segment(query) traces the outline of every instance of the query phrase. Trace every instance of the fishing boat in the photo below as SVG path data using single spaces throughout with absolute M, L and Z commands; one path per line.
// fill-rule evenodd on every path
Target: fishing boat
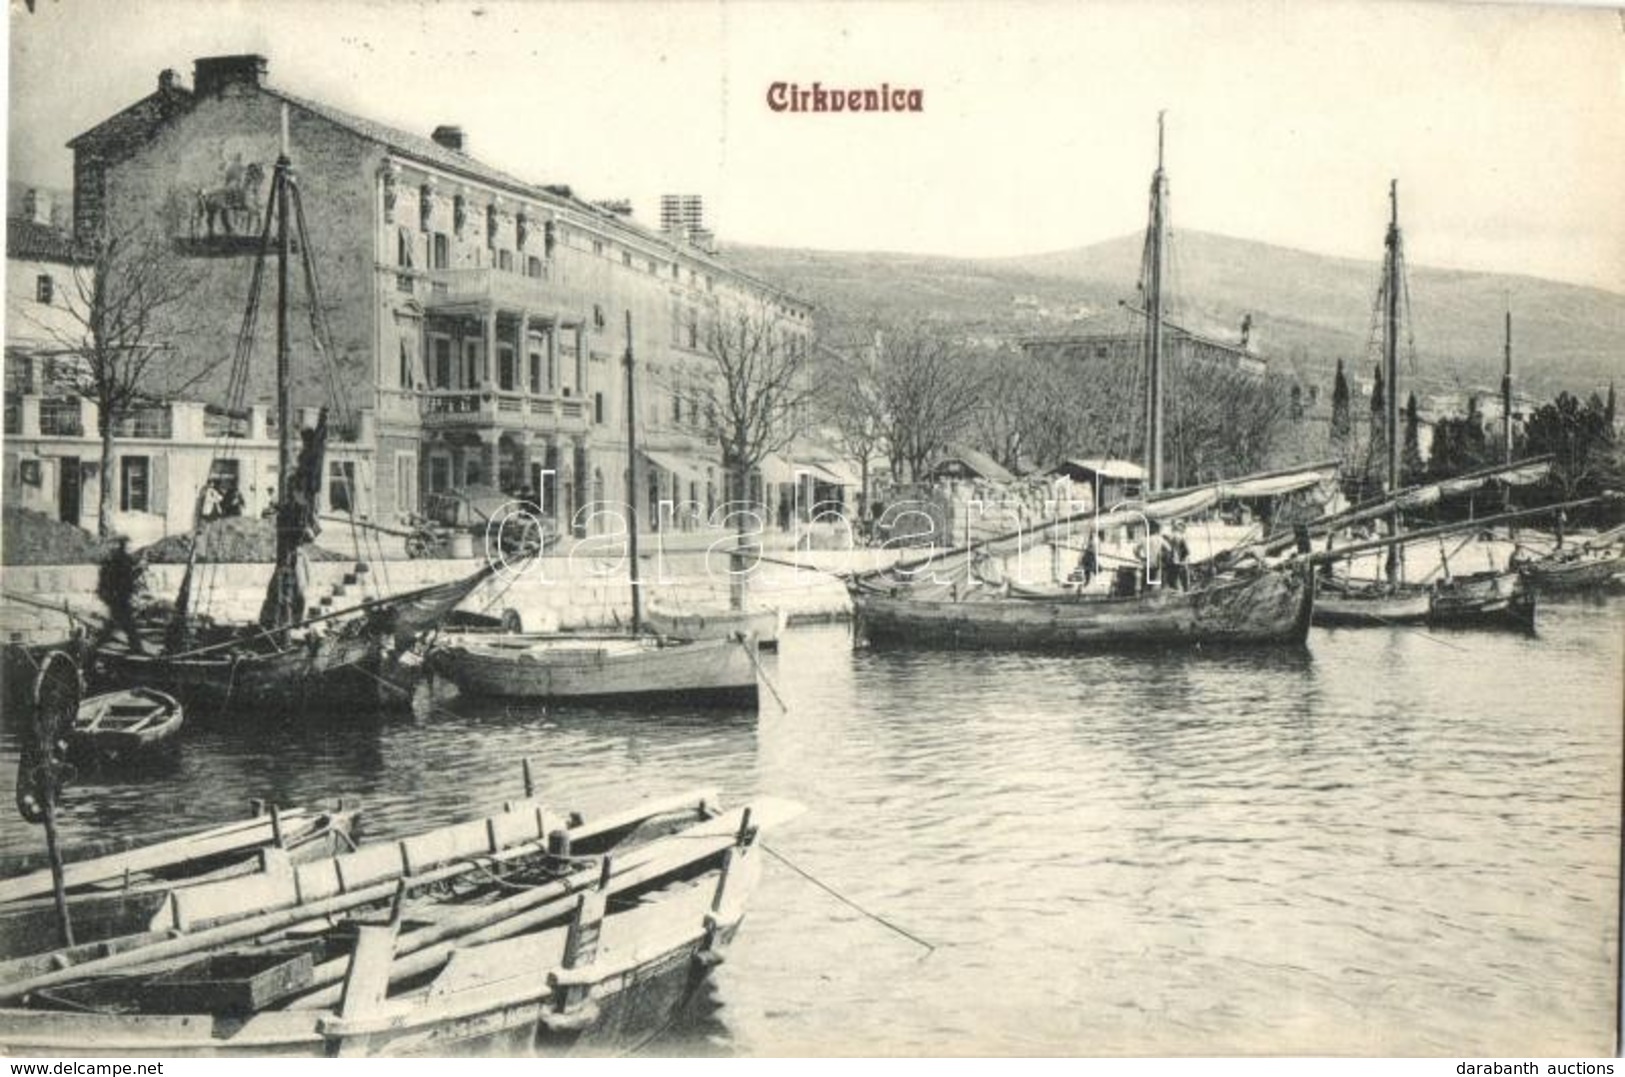
M 1605 589 L 1625 581 L 1625 527 L 1619 527 L 1564 548 L 1558 548 L 1543 556 L 1520 566 L 1520 570 L 1530 585 L 1540 592 L 1563 593 Z
M 305 547 L 321 532 L 319 504 L 324 477 L 330 411 L 324 407 L 314 428 L 296 430 L 292 394 L 289 280 L 296 240 L 315 338 L 312 350 L 329 366 L 335 353 L 315 284 L 314 255 L 289 155 L 284 114 L 282 150 L 275 167 L 262 236 L 232 374 L 229 414 L 242 414 L 265 265 L 274 249 L 276 288 L 278 483 L 275 510 L 275 562 L 257 622 L 224 625 L 196 615 L 192 583 L 201 542 L 194 540 L 171 624 L 161 634 L 137 640 L 115 637 L 97 648 L 93 674 L 101 687 L 146 686 L 175 695 L 197 715 L 304 713 L 338 710 L 348 703 L 376 703 L 379 699 L 377 667 L 382 641 L 428 628 L 497 570 L 494 564 L 483 564 L 463 579 L 345 607 L 307 611 Z M 332 404 L 342 425 L 352 426 L 355 416 L 335 388 Z M 358 583 L 371 575 L 360 561 L 346 583 Z M 331 388 L 342 383 L 330 367 L 323 378 Z
M 498 813 L 270 875 L 178 891 L 157 918 L 168 928 L 0 968 L 0 1049 L 10 1054 L 394 1056 L 481 1052 L 602 1052 L 634 1049 L 679 1016 L 739 929 L 763 856 L 762 832 L 800 815 L 800 805 L 765 797 L 726 812 L 708 792 L 657 800 L 597 820 L 565 819 L 530 797 Z
M 83 944 L 145 930 L 176 888 L 297 864 L 351 848 L 359 809 L 343 801 L 328 808 L 276 810 L 259 805 L 249 818 L 148 843 L 103 841 L 64 850 L 63 888 L 74 938 Z M 42 856 L 12 856 L 0 863 L 0 959 L 8 960 L 51 950 L 60 943 L 51 871 Z
M 782 611 L 775 609 L 733 609 L 668 606 L 651 602 L 643 615 L 652 630 L 667 637 L 695 640 L 753 637 L 761 650 L 776 650 L 784 617 Z
M 1062 518 L 1022 533 L 976 543 L 884 570 L 850 577 L 848 587 L 860 635 L 872 645 L 1076 650 L 1176 646 L 1303 644 L 1315 599 L 1315 580 L 1304 564 L 1268 565 L 1259 559 L 1238 557 L 1195 574 L 1188 589 L 1161 579 L 1155 564 L 1125 569 L 1123 582 L 1105 593 L 1065 587 L 986 586 L 972 578 L 971 561 L 1016 552 L 1039 533 L 1085 524 L 1093 534 L 1103 523 L 1098 504 L 1095 513 Z M 1115 507 L 1108 522 L 1119 527 L 1132 520 L 1143 530 L 1215 507 L 1225 497 L 1279 495 L 1324 484 L 1332 472 L 1320 464 L 1172 491 L 1163 490 L 1162 274 L 1167 182 L 1162 160 L 1163 130 L 1159 116 L 1157 165 L 1152 181 L 1143 288 L 1147 303 L 1146 455 L 1147 495 L 1144 501 Z M 955 580 L 944 587 L 944 572 Z
M 427 652 L 428 666 L 467 695 L 543 700 L 643 702 L 657 704 L 679 701 L 692 704 L 755 707 L 758 703 L 758 674 L 755 638 L 747 628 L 714 638 L 685 638 L 650 633 L 644 618 L 639 573 L 635 464 L 627 469 L 627 495 L 631 621 L 629 632 L 459 633 L 446 635 Z M 626 313 L 626 370 L 629 462 L 637 460 L 634 357 L 631 312 Z
M 1457 526 L 1407 533 L 1401 522 L 1402 510 L 1434 504 L 1445 494 L 1475 491 L 1495 482 L 1502 490 L 1546 477 L 1550 458 L 1514 465 L 1510 459 L 1511 317 L 1507 315 L 1506 367 L 1503 382 L 1503 426 L 1506 456 L 1501 466 L 1458 478 L 1405 490 L 1401 488 L 1399 408 L 1399 341 L 1403 299 L 1405 295 L 1403 239 L 1398 216 L 1397 180 L 1390 183 L 1390 211 L 1379 305 L 1382 313 L 1382 370 L 1385 448 L 1385 493 L 1375 504 L 1350 513 L 1326 527 L 1328 533 L 1372 520 L 1385 520 L 1388 534 L 1379 544 L 1356 543 L 1341 550 L 1326 550 L 1321 562 L 1327 570 L 1313 617 L 1315 624 L 1333 627 L 1417 624 L 1519 628 L 1532 631 L 1535 618 L 1535 595 L 1512 566 L 1467 574 L 1454 574 L 1442 547 L 1437 579 L 1417 581 L 1404 578 L 1404 547 L 1424 537 L 1435 538 L 1458 531 L 1481 532 L 1507 516 L 1463 522 Z M 1388 556 L 1379 577 L 1366 580 L 1335 579 L 1330 566 L 1368 548 L 1383 548 Z
M 103 762 L 126 760 L 175 747 L 184 721 L 184 709 L 174 697 L 150 688 L 134 688 L 91 696 L 80 704 L 75 720 L 65 736 L 67 752 L 71 758 Z

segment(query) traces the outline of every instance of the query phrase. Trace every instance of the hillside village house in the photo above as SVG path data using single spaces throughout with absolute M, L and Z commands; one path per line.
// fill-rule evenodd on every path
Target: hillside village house
M 268 86 L 265 58 L 247 55 L 199 58 L 190 90 L 166 70 L 153 93 L 73 140 L 75 234 L 156 226 L 180 255 L 207 269 L 187 316 L 204 329 L 167 339 L 177 370 L 231 356 L 241 324 L 284 117 L 336 359 L 338 389 L 362 418 L 329 464 L 327 496 L 388 524 L 403 520 L 435 493 L 479 484 L 540 492 L 546 509 L 581 535 L 594 527 L 593 505 L 622 502 L 627 455 L 624 364 L 626 312 L 631 313 L 638 374 L 639 473 L 647 522 L 663 500 L 683 506 L 665 519 L 693 523 L 722 504 L 730 487 L 701 404 L 716 375 L 703 343 L 711 320 L 741 309 L 770 321 L 783 348 L 807 348 L 812 326 L 809 305 L 729 267 L 681 233 L 658 233 L 629 221 L 626 208 L 587 203 L 565 187 L 533 185 L 477 161 L 459 127 L 443 126 L 425 139 Z M 174 404 L 151 433 L 170 450 L 150 454 L 144 495 L 133 482 L 120 504 L 163 517 L 163 531 L 186 530 L 199 485 L 226 457 L 251 511 L 269 502 L 274 484 L 274 318 L 261 316 L 246 415 L 223 416 L 201 404 Z M 328 396 L 305 339 L 295 342 L 294 403 L 308 425 Z M 774 482 L 798 481 L 805 469 L 793 466 L 755 477 L 755 489 L 769 505 L 780 500 Z M 198 394 L 208 405 L 222 403 L 228 363 L 219 363 L 219 377 Z M 41 469 L 40 502 L 62 494 Z M 39 460 L 67 450 L 32 441 Z M 203 463 L 176 465 L 184 446 Z

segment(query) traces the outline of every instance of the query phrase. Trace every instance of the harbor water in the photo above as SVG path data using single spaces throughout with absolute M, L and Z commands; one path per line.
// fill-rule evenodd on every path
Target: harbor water
M 296 806 L 343 794 L 362 799 L 364 837 L 395 836 L 484 812 L 521 792 L 520 758 L 529 758 L 544 799 L 592 815 L 649 795 L 713 786 L 730 802 L 759 792 L 801 800 L 808 814 L 766 839 L 772 854 L 738 940 L 689 1019 L 648 1048 L 658 1054 L 1554 1055 L 1611 1053 L 1617 1014 L 1623 604 L 1546 604 L 1537 634 L 1314 629 L 1304 650 L 1089 656 L 878 652 L 854 647 L 846 626 L 795 628 L 763 663 L 786 708 L 764 691 L 760 713 L 628 712 L 466 701 L 444 692 L 408 717 L 329 716 L 273 728 L 194 724 L 175 760 L 139 775 L 81 774 L 60 811 L 68 840 L 211 825 L 244 811 L 250 797 Z M 43 839 L 13 815 L 0 832 L 3 851 L 34 850 Z M 0 762 L 15 769 L 16 735 L 8 728 Z

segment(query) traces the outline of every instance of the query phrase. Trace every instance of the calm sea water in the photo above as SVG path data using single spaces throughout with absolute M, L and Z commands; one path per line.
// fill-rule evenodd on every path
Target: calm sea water
M 481 812 L 521 790 L 520 757 L 530 757 L 544 795 L 562 807 L 602 812 L 642 796 L 710 785 L 732 800 L 760 792 L 801 800 L 809 813 L 767 840 L 775 851 L 867 910 L 933 945 L 929 951 L 770 860 L 741 934 L 693 1018 L 655 1046 L 655 1053 L 1594 1055 L 1611 1051 L 1615 1024 L 1625 603 L 1546 606 L 1538 635 L 1315 629 L 1304 652 L 1071 658 L 855 651 L 844 627 L 793 630 L 766 665 L 789 709 L 765 696 L 760 714 L 641 714 L 483 705 L 448 699 L 410 719 L 261 731 L 197 728 L 168 768 L 139 778 L 86 778 L 66 794 L 65 825 L 73 837 L 216 823 L 256 796 L 292 805 L 344 793 L 363 798 L 367 835 L 398 835 Z M 3 849 L 31 848 L 40 838 L 12 816 L 0 831 Z M 0 758 L 10 773 L 16 745 L 6 740 Z

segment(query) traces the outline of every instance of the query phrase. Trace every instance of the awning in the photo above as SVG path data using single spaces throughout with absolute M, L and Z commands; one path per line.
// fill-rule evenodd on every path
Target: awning
M 707 467 L 720 471 L 720 466 L 710 461 L 689 457 L 681 454 L 656 450 L 641 449 L 641 453 L 649 462 L 661 469 L 685 479 L 702 483 L 707 481 Z
M 810 465 L 815 472 L 818 481 L 831 485 L 856 487 L 861 485 L 860 477 L 841 462 L 830 460 L 819 460 Z

